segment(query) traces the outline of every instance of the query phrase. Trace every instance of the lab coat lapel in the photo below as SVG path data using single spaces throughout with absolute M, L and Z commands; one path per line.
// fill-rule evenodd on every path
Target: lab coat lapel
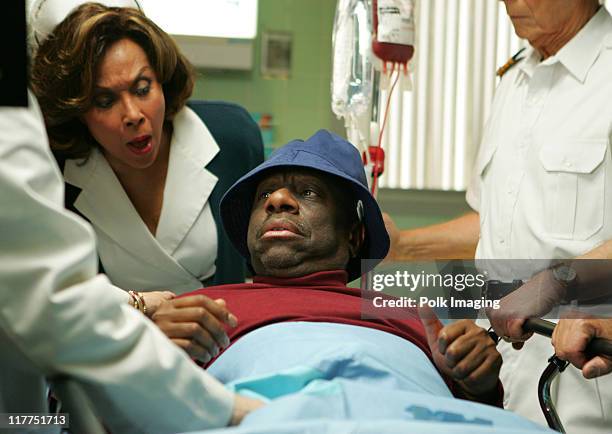
M 198 218 L 217 182 L 217 177 L 207 170 L 206 165 L 219 153 L 219 147 L 203 122 L 191 109 L 186 107 L 177 114 L 173 122 L 173 132 L 168 173 L 164 193 L 164 203 L 157 231 L 157 239 L 167 253 L 173 254 L 181 243 Z
M 64 172 L 66 181 L 82 189 L 74 204 L 75 208 L 85 216 L 97 230 L 102 231 L 117 244 L 140 260 L 144 264 L 148 264 L 153 267 L 147 267 L 147 272 L 154 270 L 162 274 L 166 279 L 169 274 L 184 277 L 186 272 L 171 256 L 166 253 L 150 232 L 138 214 L 105 158 L 98 150 L 94 150 L 88 161 L 83 166 L 74 160 L 67 160 Z M 137 270 L 125 270 L 130 273 Z

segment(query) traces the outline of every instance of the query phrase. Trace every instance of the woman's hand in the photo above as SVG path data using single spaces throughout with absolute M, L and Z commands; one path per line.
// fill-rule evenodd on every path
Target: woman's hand
M 147 309 L 147 315 L 150 319 L 155 313 L 161 304 L 165 301 L 171 300 L 177 296 L 174 293 L 169 291 L 153 291 L 149 292 L 140 292 L 140 294 L 143 298 Z
M 225 305 L 225 301 L 221 299 L 213 300 L 203 295 L 196 295 L 164 301 L 152 318 L 158 327 L 177 345 L 182 348 L 193 358 L 205 363 L 218 355 L 221 349 L 225 349 L 230 343 L 223 326 L 235 327 L 237 323 L 236 317 L 228 311 Z
M 489 336 L 485 329 L 478 326 L 471 320 L 460 320 L 444 327 L 431 308 L 420 308 L 419 312 L 426 331 L 427 339 L 436 365 L 440 371 L 454 379 L 460 386 L 468 397 L 484 402 L 495 401 L 497 397 L 497 387 L 502 360 L 500 353 L 496 349 L 496 344 Z

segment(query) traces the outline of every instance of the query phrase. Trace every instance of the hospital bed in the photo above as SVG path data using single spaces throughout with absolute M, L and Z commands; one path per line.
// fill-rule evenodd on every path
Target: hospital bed
M 553 432 L 502 409 L 453 398 L 446 386 L 427 358 L 418 348 L 408 345 L 396 336 L 360 327 L 336 325 L 332 328 L 320 323 L 283 323 L 270 325 L 252 332 L 227 350 L 208 370 L 231 388 L 241 393 L 269 400 L 269 404 L 248 416 L 239 427 L 204 432 L 200 434 L 317 433 L 375 433 L 379 434 L 404 432 L 435 433 L 524 433 Z M 72 432 L 103 432 L 77 383 L 62 379 L 55 392 L 64 403 L 64 411 L 70 411 Z M 543 410 L 551 427 L 564 432 L 550 399 L 550 382 L 567 364 L 556 359 L 546 370 L 540 382 L 540 396 Z M 527 330 L 550 336 L 555 325 L 541 320 L 529 320 Z M 597 342 L 593 345 L 600 353 L 612 354 L 612 342 Z M 343 348 L 334 348 L 333 343 L 344 338 Z

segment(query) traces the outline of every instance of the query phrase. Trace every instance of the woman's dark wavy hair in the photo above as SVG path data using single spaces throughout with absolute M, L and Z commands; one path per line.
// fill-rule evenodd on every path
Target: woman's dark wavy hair
M 97 68 L 106 50 L 117 41 L 127 38 L 138 44 L 144 51 L 162 87 L 166 105 L 165 120 L 170 122 L 192 93 L 194 82 L 193 67 L 181 53 L 172 38 L 136 9 L 109 7 L 96 3 L 86 3 L 77 8 L 66 17 L 42 43 L 37 50 L 31 69 L 31 85 L 43 112 L 52 149 L 59 158 L 86 159 L 94 147 L 99 146 L 80 117 L 92 107 Z

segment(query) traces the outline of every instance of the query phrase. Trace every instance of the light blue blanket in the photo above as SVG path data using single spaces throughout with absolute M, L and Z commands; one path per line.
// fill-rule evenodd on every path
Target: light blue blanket
M 261 433 L 334 433 L 394 433 L 407 432 L 430 433 L 530 433 L 546 431 L 546 429 L 504 410 L 454 398 L 429 359 L 414 345 L 401 338 L 381 331 L 355 326 L 325 323 L 294 322 L 275 324 L 257 330 L 240 339 L 209 368 L 209 372 L 237 392 L 269 401 L 267 406 L 247 416 L 240 427 L 213 432 L 250 434 Z

